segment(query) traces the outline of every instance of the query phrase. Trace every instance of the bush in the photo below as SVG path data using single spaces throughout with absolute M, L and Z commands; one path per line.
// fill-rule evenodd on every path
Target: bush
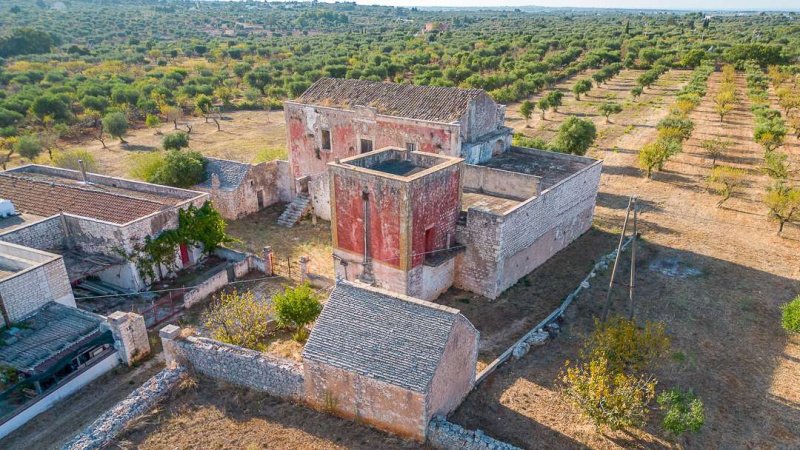
M 535 137 L 529 137 L 524 135 L 520 133 L 516 133 L 513 135 L 512 144 L 515 146 L 528 148 L 541 149 L 547 149 L 548 145 L 543 139 Z
M 599 321 L 594 322 L 596 329 L 587 341 L 583 349 L 582 357 L 588 360 L 606 359 L 611 369 L 617 371 L 636 372 L 650 368 L 668 353 L 671 345 L 669 337 L 666 335 L 664 323 L 647 321 L 643 327 L 636 326 L 636 322 L 617 316 L 609 318 L 607 322 L 603 323 Z
M 157 115 L 151 114 L 147 114 L 145 121 L 146 126 L 150 128 L 155 128 L 159 126 L 160 124 L 160 119 Z
M 563 392 L 570 402 L 599 427 L 606 426 L 613 430 L 617 430 L 644 425 L 648 410 L 648 406 L 654 397 L 656 381 L 652 377 L 629 375 L 612 370 L 607 359 L 600 357 L 582 365 L 570 367 L 568 363 L 561 377 Z
M 269 333 L 268 324 L 270 317 L 270 308 L 266 303 L 257 300 L 252 291 L 248 291 L 240 293 L 234 289 L 231 293 L 220 293 L 214 298 L 203 316 L 203 321 L 213 338 L 222 342 L 260 351 L 265 348 L 265 342 Z
M 704 424 L 705 420 L 704 407 L 702 402 L 690 391 L 684 392 L 676 389 L 672 389 L 662 393 L 657 397 L 657 402 L 665 414 L 662 424 L 665 430 L 676 436 L 688 432 L 697 433 Z
M 87 172 L 97 172 L 97 165 L 93 154 L 83 149 L 76 149 L 55 153 L 53 156 L 53 162 L 55 166 L 62 168 L 81 171 L 79 160 L 83 161 L 84 167 Z
M 164 154 L 161 152 L 149 152 L 147 153 L 142 153 L 134 154 L 130 156 L 131 161 L 129 165 L 130 169 L 128 173 L 133 178 L 145 181 L 151 180 L 156 172 L 164 163 Z
M 163 163 L 158 166 L 147 180 L 148 182 L 182 188 L 187 188 L 203 181 L 205 177 L 205 160 L 199 152 L 182 152 L 178 150 L 169 150 L 165 155 L 163 159 Z
M 179 150 L 183 148 L 188 147 L 189 143 L 189 137 L 187 133 L 179 131 L 179 132 L 170 133 L 164 136 L 162 144 L 165 150 Z
M 800 333 L 800 295 L 790 302 L 782 306 L 782 327 L 787 331 L 794 333 Z
M 307 283 L 295 288 L 287 287 L 283 293 L 275 295 L 272 300 L 277 322 L 281 327 L 293 327 L 296 331 L 294 338 L 298 341 L 304 341 L 307 337 L 306 325 L 314 321 L 322 311 L 322 306 L 317 295 Z

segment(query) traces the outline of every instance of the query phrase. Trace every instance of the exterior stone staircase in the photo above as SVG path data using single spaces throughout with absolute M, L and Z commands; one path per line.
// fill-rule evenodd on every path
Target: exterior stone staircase
M 280 216 L 276 222 L 280 225 L 289 228 L 293 227 L 303 216 L 310 208 L 310 199 L 307 194 L 303 193 L 297 195 L 293 201 L 291 202 Z

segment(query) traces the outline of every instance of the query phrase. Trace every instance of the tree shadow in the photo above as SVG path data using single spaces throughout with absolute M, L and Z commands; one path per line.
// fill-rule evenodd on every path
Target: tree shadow
M 794 388 L 798 381 L 798 357 L 786 357 L 789 346 L 797 347 L 799 341 L 789 341 L 779 322 L 780 306 L 798 294 L 799 288 L 796 280 L 699 253 L 662 246 L 643 239 L 638 245 L 635 308 L 636 321 L 664 321 L 672 341 L 672 353 L 654 373 L 659 381 L 657 391 L 673 388 L 692 389 L 705 404 L 706 423 L 699 433 L 678 440 L 685 448 L 800 448 L 800 397 Z M 610 270 L 591 280 L 589 289 L 581 293 L 567 312 L 558 337 L 519 360 L 506 363 L 473 391 L 451 418 L 455 422 L 486 430 L 491 435 L 526 448 L 581 448 L 586 441 L 590 447 L 606 447 L 609 439 L 618 446 L 644 448 L 668 448 L 673 439 L 660 427 L 661 413 L 653 414 L 644 429 L 632 436 L 587 434 L 586 423 L 558 392 L 558 375 L 567 360 L 576 361 L 582 340 L 594 327 L 594 318 L 601 315 L 606 296 Z M 627 289 L 617 286 L 612 293 L 611 314 L 627 315 Z M 533 273 L 530 280 L 545 292 L 550 281 Z M 620 261 L 618 276 L 629 277 L 629 257 Z M 604 254 L 617 238 L 609 234 L 605 246 L 594 248 L 596 255 Z M 563 418 L 547 427 L 531 417 Z M 585 273 L 588 268 L 562 265 L 560 271 Z

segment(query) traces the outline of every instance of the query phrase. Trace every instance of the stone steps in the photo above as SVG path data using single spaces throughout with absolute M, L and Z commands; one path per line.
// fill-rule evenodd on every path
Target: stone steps
M 282 226 L 289 228 L 293 227 L 305 214 L 310 207 L 310 199 L 307 194 L 299 194 L 287 207 L 278 219 L 277 223 Z

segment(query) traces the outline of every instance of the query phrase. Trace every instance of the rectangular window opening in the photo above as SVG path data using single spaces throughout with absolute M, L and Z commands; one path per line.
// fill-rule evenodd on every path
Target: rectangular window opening
M 415 143 L 410 142 L 406 143 L 406 150 L 409 151 L 413 152 L 417 150 L 416 145 L 416 143 Z
M 330 130 L 322 130 L 321 133 L 321 141 L 322 139 L 321 146 L 322 150 L 331 150 L 331 135 Z
M 369 139 L 361 139 L 360 142 L 360 147 L 361 153 L 365 153 L 373 151 L 373 141 Z

